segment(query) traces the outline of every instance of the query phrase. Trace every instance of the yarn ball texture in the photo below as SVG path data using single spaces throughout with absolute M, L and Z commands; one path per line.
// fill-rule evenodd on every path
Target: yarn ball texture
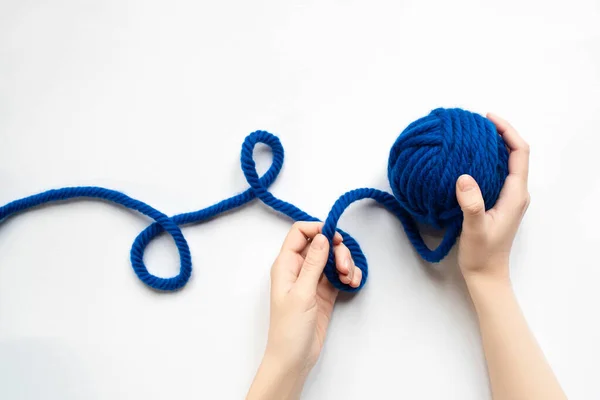
M 487 208 L 494 206 L 508 172 L 508 150 L 491 122 L 479 115 L 460 109 L 436 109 L 426 116 L 410 124 L 400 135 L 391 148 L 388 166 L 388 176 L 393 194 L 374 188 L 358 188 L 343 194 L 333 205 L 324 223 L 322 231 L 331 244 L 336 231 L 342 235 L 344 244 L 348 247 L 356 266 L 362 270 L 362 280 L 357 289 L 339 281 L 332 250 L 323 272 L 335 288 L 353 293 L 363 287 L 369 275 L 367 260 L 358 242 L 349 234 L 338 228 L 338 222 L 346 208 L 354 202 L 364 199 L 373 199 L 399 219 L 410 241 L 419 255 L 428 262 L 438 262 L 446 256 L 456 241 L 461 229 L 462 215 L 455 196 L 455 182 L 461 174 L 471 174 L 480 185 Z M 150 288 L 165 291 L 175 291 L 185 286 L 192 274 L 192 266 L 190 249 L 180 227 L 204 221 L 238 208 L 256 199 L 275 210 L 295 221 L 317 221 L 319 220 L 294 205 L 274 196 L 268 189 L 281 170 L 284 159 L 284 150 L 277 136 L 265 131 L 254 131 L 245 138 L 240 157 L 242 171 L 250 187 L 244 191 L 205 208 L 169 216 L 146 203 L 117 191 L 100 187 L 69 187 L 49 190 L 13 201 L 0 208 L 0 223 L 14 215 L 45 204 L 81 198 L 101 199 L 137 212 L 154 221 L 134 239 L 130 254 L 131 265 L 137 277 Z M 174 277 L 159 277 L 149 272 L 144 262 L 145 249 L 152 240 L 165 231 L 171 236 L 179 253 L 181 271 Z M 272 166 L 261 177 L 258 173 L 253 158 L 254 147 L 259 143 L 269 146 L 273 154 Z M 434 250 L 425 244 L 419 229 L 418 222 L 445 229 L 444 238 Z
M 453 224 L 462 222 L 462 213 L 456 198 L 455 185 L 458 178 L 463 174 L 470 174 L 479 184 L 487 208 L 491 208 L 496 202 L 508 173 L 508 153 L 506 145 L 491 121 L 478 114 L 460 109 L 440 109 L 434 110 L 428 115 L 411 123 L 400 135 L 391 148 L 388 165 L 388 177 L 393 193 L 402 206 L 419 222 L 441 229 Z

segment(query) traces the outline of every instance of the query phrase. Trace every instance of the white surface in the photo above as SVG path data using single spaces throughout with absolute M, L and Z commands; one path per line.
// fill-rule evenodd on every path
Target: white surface
M 409 2 L 303 1 L 17 1 L 1 0 L 0 15 L 0 204 L 46 189 L 68 185 L 101 185 L 121 190 L 170 214 L 201 208 L 247 187 L 239 167 L 239 150 L 246 133 L 263 128 L 279 135 L 287 152 L 284 170 L 272 188 L 276 195 L 323 219 L 336 198 L 348 189 L 367 185 L 388 189 L 385 169 L 390 145 L 404 126 L 438 106 L 459 106 L 483 113 L 491 109 L 511 120 L 532 145 L 531 188 L 533 203 L 514 247 L 513 280 L 526 316 L 571 399 L 598 399 L 600 272 L 597 251 L 599 245 L 600 163 L 600 4 L 596 1 Z M 35 210 L 0 225 L 0 399 L 240 399 L 246 393 L 265 344 L 268 320 L 268 276 L 271 263 L 290 224 L 258 202 L 214 221 L 184 230 L 193 254 L 194 274 L 187 288 L 175 294 L 156 294 L 138 282 L 129 265 L 128 252 L 132 241 L 148 220 L 107 204 L 86 201 Z M 437 268 L 423 263 L 412 250 L 398 222 L 385 211 L 365 202 L 351 207 L 340 224 L 360 241 L 370 263 L 370 280 L 361 294 L 338 303 L 323 357 L 306 384 L 305 399 L 489 399 L 487 376 L 474 315 L 452 257 Z M 177 252 L 165 236 L 151 246 L 145 258 L 152 271 L 167 277 L 178 270 Z M 264 151 L 257 156 L 264 171 L 271 159 Z

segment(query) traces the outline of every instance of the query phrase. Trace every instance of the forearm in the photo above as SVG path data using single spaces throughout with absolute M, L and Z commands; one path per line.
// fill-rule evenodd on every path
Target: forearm
M 478 316 L 484 349 L 488 367 L 493 396 L 494 400 L 564 400 L 566 397 L 556 379 L 540 348 L 528 327 L 508 279 L 501 280 L 483 276 L 474 276 L 466 280 Z
M 307 373 L 291 368 L 285 366 L 275 358 L 266 354 L 262 361 L 252 385 L 247 396 L 246 400 L 294 400 L 299 399 L 306 379 Z

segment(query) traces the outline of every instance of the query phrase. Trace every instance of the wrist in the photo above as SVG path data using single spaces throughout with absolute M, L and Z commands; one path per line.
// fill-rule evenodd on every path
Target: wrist
M 306 360 L 295 356 L 288 351 L 280 351 L 268 345 L 263 356 L 262 362 L 270 367 L 275 368 L 280 371 L 287 371 L 287 373 L 297 375 L 307 375 L 313 367 Z
M 309 371 L 292 366 L 283 359 L 267 351 L 262 360 L 255 379 L 248 396 L 246 400 L 251 400 L 258 399 L 262 400 L 269 399 L 285 400 L 298 399 L 300 395 Z
M 508 275 L 493 275 L 480 273 L 465 276 L 465 282 L 477 313 L 488 306 L 493 306 L 494 304 L 503 302 L 508 297 L 513 296 L 512 284 Z
M 508 272 L 497 273 L 493 273 L 489 271 L 477 271 L 473 272 L 464 272 L 463 275 L 467 286 L 469 290 L 473 289 L 477 289 L 480 287 L 511 287 L 512 285 Z M 502 271 L 508 271 L 508 267 L 502 269 Z
M 501 259 L 496 258 L 490 259 L 486 264 L 473 266 L 469 268 L 464 268 L 461 264 L 461 270 L 466 283 L 469 289 L 478 287 L 479 286 L 511 286 L 509 270 L 509 263 L 508 258 L 499 258 Z

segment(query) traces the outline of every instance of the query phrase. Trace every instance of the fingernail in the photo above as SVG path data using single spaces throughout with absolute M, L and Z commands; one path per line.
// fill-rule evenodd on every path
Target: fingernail
M 458 183 L 459 187 L 462 192 L 466 192 L 471 190 L 475 187 L 473 183 L 473 178 L 468 175 L 463 175 L 459 177 Z
M 335 236 L 338 240 L 342 242 L 343 241 L 343 237 L 338 231 L 337 233 L 336 231 Z
M 317 234 L 319 235 L 316 235 L 312 242 L 312 245 L 315 249 L 320 250 L 324 249 L 327 242 L 327 240 L 325 236 L 321 234 Z

